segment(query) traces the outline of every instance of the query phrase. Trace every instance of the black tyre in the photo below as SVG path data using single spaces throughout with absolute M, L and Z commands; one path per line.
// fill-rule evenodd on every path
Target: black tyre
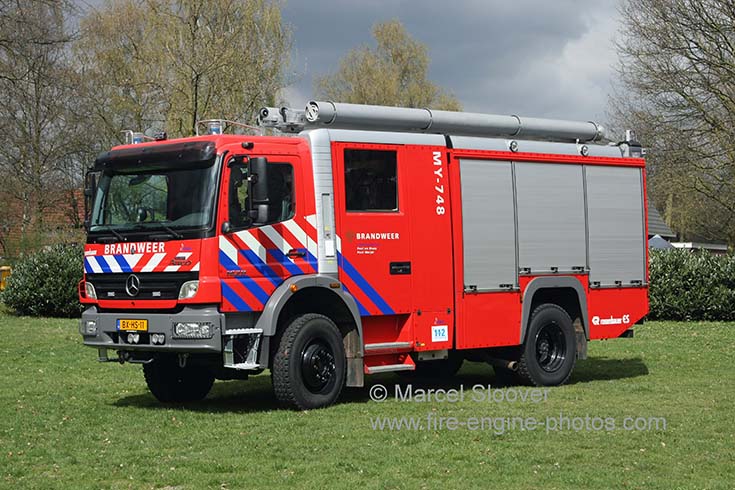
M 416 369 L 413 371 L 399 371 L 398 374 L 407 377 L 411 377 L 425 379 L 445 379 L 453 377 L 460 369 L 464 361 L 464 356 L 451 350 L 447 359 L 426 361 L 415 361 Z
M 568 380 L 576 361 L 576 344 L 575 331 L 571 319 L 564 309 L 554 304 L 544 304 L 537 307 L 532 313 L 518 366 L 517 375 L 522 382 L 536 386 L 553 386 L 562 384 Z
M 183 368 L 179 367 L 177 356 L 164 356 L 156 358 L 153 362 L 143 365 L 144 376 L 149 389 L 156 399 L 164 403 L 188 402 L 202 400 L 207 396 L 214 382 L 214 376 L 211 371 L 203 367 L 187 365 Z
M 303 410 L 324 407 L 334 403 L 339 396 L 345 383 L 346 371 L 346 361 L 342 337 L 337 327 L 328 317 L 318 314 L 304 314 L 293 319 L 280 336 L 271 371 L 274 391 L 278 400 Z

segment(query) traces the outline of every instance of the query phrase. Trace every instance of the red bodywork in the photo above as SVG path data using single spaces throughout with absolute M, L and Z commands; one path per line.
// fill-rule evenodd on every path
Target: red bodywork
M 462 227 L 459 157 L 489 160 L 509 160 L 509 152 L 468 150 L 415 145 L 364 144 L 336 142 L 332 144 L 336 230 L 338 239 L 339 280 L 356 301 L 362 316 L 364 344 L 399 343 L 411 346 L 395 351 L 366 352 L 365 368 L 381 364 L 412 363 L 407 352 L 455 348 L 464 349 L 518 345 L 520 341 L 524 290 L 535 276 L 520 276 L 520 291 L 466 293 L 463 286 Z M 187 300 L 88 299 L 80 286 L 81 302 L 115 310 L 172 309 L 182 303 L 217 304 L 222 312 L 261 311 L 275 288 L 291 275 L 317 273 L 314 178 L 307 139 L 278 137 L 209 136 L 190 139 L 215 141 L 218 154 L 225 154 L 217 203 L 216 236 L 198 240 L 173 240 L 160 244 L 142 243 L 141 256 L 126 268 L 122 266 L 103 272 L 199 271 L 200 289 L 195 297 Z M 236 155 L 265 156 L 269 161 L 293 164 L 295 188 L 295 217 L 287 222 L 225 235 L 220 231 L 227 218 L 229 173 L 225 162 Z M 397 151 L 399 211 L 387 213 L 346 213 L 343 157 L 345 148 Z M 618 337 L 648 312 L 647 286 L 632 288 L 590 289 L 586 274 L 569 276 L 579 281 L 587 297 L 589 338 L 597 339 Z M 514 153 L 513 161 L 645 167 L 643 159 Z M 87 244 L 84 259 L 131 254 L 119 244 Z M 390 275 L 391 262 L 411 262 L 411 274 Z M 612 318 L 624 318 L 622 324 L 605 321 Z M 243 149 L 243 141 L 253 142 L 252 148 Z M 284 257 L 294 250 L 302 255 Z

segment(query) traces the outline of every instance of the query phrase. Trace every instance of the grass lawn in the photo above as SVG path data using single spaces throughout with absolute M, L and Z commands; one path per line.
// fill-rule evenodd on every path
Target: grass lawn
M 420 403 L 395 400 L 393 384 L 406 382 L 391 374 L 368 378 L 369 384 L 382 383 L 392 394 L 383 404 L 369 400 L 369 388 L 346 390 L 339 405 L 320 410 L 300 413 L 278 407 L 266 374 L 243 381 L 217 382 L 205 402 L 175 407 L 160 406 L 148 392 L 139 366 L 96 363 L 96 352 L 82 346 L 75 320 L 17 318 L 0 313 L 0 487 L 9 488 L 314 488 L 464 488 L 545 489 L 592 488 L 732 489 L 735 484 L 735 329 L 733 324 L 651 322 L 637 328 L 636 338 L 590 343 L 589 360 L 579 362 L 568 386 L 550 389 L 545 402 L 482 402 L 472 398 L 472 385 L 495 383 L 491 367 L 468 363 L 452 383 L 431 385 L 435 388 L 466 388 L 463 403 Z M 461 422 L 473 417 L 569 418 L 569 425 L 557 431 L 537 430 L 471 430 L 465 426 L 427 430 L 372 430 L 371 418 L 413 416 L 425 422 L 429 413 L 433 418 L 454 417 Z M 623 419 L 627 417 L 665 417 L 666 428 L 638 431 L 622 430 Z M 571 418 L 611 417 L 617 430 L 573 430 Z

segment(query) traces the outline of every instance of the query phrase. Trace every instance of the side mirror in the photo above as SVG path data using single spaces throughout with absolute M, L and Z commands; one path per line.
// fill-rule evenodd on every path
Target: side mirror
M 268 170 L 267 159 L 263 157 L 256 157 L 249 160 L 249 177 L 252 193 L 251 206 L 252 218 L 258 223 L 264 223 L 268 221 L 269 208 L 270 204 L 268 190 Z
M 83 196 L 84 194 L 84 223 L 83 221 L 84 228 L 88 230 L 91 224 L 91 214 L 92 206 L 97 190 L 97 180 L 98 172 L 88 171 L 85 176 Z
M 267 159 L 263 157 L 258 157 L 250 159 L 249 166 L 249 173 L 252 186 L 252 202 L 254 205 L 265 204 L 269 204 L 268 191 Z

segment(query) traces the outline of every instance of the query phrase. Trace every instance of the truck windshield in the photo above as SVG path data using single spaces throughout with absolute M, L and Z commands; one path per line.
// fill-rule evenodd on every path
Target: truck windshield
M 211 226 L 215 204 L 217 177 L 216 166 L 213 159 L 194 167 L 178 168 L 174 166 L 158 165 L 154 168 L 136 169 L 108 169 L 102 173 L 95 199 L 89 232 L 98 232 L 113 231 L 119 233 L 160 229 L 166 231 L 207 228 Z

